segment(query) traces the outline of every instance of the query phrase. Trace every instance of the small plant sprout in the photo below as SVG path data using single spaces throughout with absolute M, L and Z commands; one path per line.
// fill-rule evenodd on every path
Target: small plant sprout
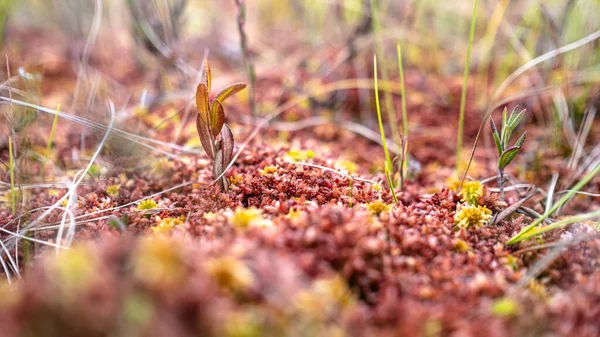
M 492 118 L 490 118 L 491 129 L 498 154 L 498 183 L 502 202 L 504 199 L 504 192 L 503 187 L 504 181 L 504 170 L 520 151 L 522 146 L 525 141 L 527 132 L 526 131 L 521 135 L 513 146 L 509 146 L 508 143 L 513 132 L 524 117 L 525 109 L 524 109 L 517 113 L 517 107 L 515 107 L 507 118 L 507 109 L 505 108 L 502 115 L 502 128 L 499 132 Z
M 225 118 L 223 102 L 229 97 L 244 89 L 247 85 L 243 83 L 235 83 L 228 86 L 212 97 L 210 96 L 211 86 L 211 74 L 209 62 L 205 59 L 205 65 L 206 83 L 200 83 L 197 88 L 196 97 L 197 110 L 198 112 L 196 125 L 202 147 L 206 153 L 213 161 L 213 177 L 217 179 L 222 191 L 228 190 L 228 180 L 223 176 L 225 168 L 232 161 L 234 145 L 234 137 L 228 125 L 224 124 Z M 216 138 L 220 136 L 220 140 Z

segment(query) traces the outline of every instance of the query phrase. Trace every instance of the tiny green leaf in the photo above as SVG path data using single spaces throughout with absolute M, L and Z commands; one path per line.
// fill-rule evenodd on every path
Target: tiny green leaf
M 246 88 L 246 84 L 244 83 L 235 83 L 226 87 L 217 94 L 214 99 L 223 102 L 228 98 L 233 95 Z
M 516 155 L 520 150 L 520 147 L 516 146 L 512 146 L 504 151 L 500 157 L 498 162 L 498 166 L 499 170 L 504 170 L 505 167 L 513 160 Z
M 494 122 L 493 119 L 490 118 L 490 122 L 493 136 L 494 140 L 498 153 L 498 155 L 501 155 L 503 151 L 503 146 L 498 131 Z
M 527 135 L 527 131 L 524 131 L 523 133 L 516 142 L 515 145 L 515 146 L 520 147 L 523 145 L 526 139 Z
M 212 134 L 216 137 L 220 133 L 224 123 L 225 118 L 223 105 L 218 99 L 214 99 L 211 104 L 211 128 Z

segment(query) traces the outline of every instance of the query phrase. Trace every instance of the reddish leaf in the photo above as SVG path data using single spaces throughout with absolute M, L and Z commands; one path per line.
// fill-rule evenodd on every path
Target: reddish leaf
M 224 157 L 223 155 L 223 166 L 226 167 L 231 161 L 233 157 L 234 143 L 234 138 L 232 133 L 228 125 L 224 124 L 221 134 L 221 138 Z
M 225 118 L 223 105 L 219 100 L 215 99 L 211 105 L 211 129 L 213 136 L 217 136 L 222 130 Z
M 215 100 L 219 100 L 220 102 L 224 102 L 227 98 L 246 88 L 246 84 L 244 83 L 235 83 L 228 86 L 222 90 L 215 96 Z
M 197 88 L 196 97 L 196 101 L 199 119 L 207 126 L 210 124 L 209 99 L 209 91 L 207 85 L 203 83 L 200 83 Z
M 197 119 L 197 131 L 203 148 L 207 155 L 212 159 L 214 159 L 213 148 L 212 144 L 213 140 L 212 135 L 207 124 L 203 123 L 200 117 L 200 114 L 198 114 Z

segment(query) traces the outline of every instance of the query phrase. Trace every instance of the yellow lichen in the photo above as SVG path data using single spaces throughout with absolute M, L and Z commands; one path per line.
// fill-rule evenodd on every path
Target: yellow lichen
M 151 228 L 154 233 L 163 234 L 161 233 L 166 233 L 170 231 L 176 226 L 182 225 L 183 221 L 179 218 L 171 218 L 171 217 L 163 219 L 160 219 L 160 217 L 157 217 L 157 224 Z
M 232 257 L 222 257 L 213 259 L 207 261 L 204 266 L 205 270 L 221 288 L 225 289 L 235 294 L 245 290 L 253 284 L 254 280 L 254 276 L 250 269 L 244 262 Z
M 290 149 L 290 150 L 286 152 L 286 158 L 292 161 L 296 162 L 305 161 L 314 157 L 315 155 L 314 151 L 310 150 L 309 150 Z
M 146 199 L 139 202 L 136 208 L 136 210 L 141 211 L 155 209 L 159 207 L 153 199 Z
M 277 168 L 278 167 L 269 165 L 270 166 L 266 166 L 262 169 L 259 169 L 259 172 L 261 176 L 263 176 L 274 173 L 277 171 Z
M 387 212 L 391 210 L 392 206 L 387 204 L 380 200 L 376 200 L 372 202 L 365 205 L 368 210 L 374 215 L 379 215 L 382 213 Z
M 483 195 L 483 188 L 482 184 L 478 181 L 465 181 L 460 192 L 459 191 L 458 196 L 462 196 L 461 201 L 466 202 L 474 206 L 478 205 L 478 201 L 479 197 Z
M 472 226 L 481 226 L 487 224 L 492 217 L 492 212 L 487 207 L 483 206 L 476 206 L 465 204 L 460 204 L 459 202 L 456 213 L 454 217 L 454 222 L 456 226 L 463 228 L 468 228 Z
M 121 186 L 122 185 L 119 184 L 115 185 L 111 185 L 106 188 L 106 192 L 110 197 L 115 198 L 119 196 L 119 190 Z

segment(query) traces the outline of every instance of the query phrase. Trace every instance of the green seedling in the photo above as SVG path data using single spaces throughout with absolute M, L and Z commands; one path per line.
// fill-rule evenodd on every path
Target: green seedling
M 233 157 L 234 139 L 233 135 L 228 125 L 224 124 L 225 118 L 224 108 L 222 103 L 229 97 L 244 89 L 247 85 L 243 83 L 235 83 L 228 86 L 212 97 L 210 96 L 211 86 L 211 72 L 208 60 L 206 60 L 205 65 L 206 83 L 200 83 L 197 88 L 196 97 L 196 101 L 198 113 L 196 127 L 203 148 L 206 153 L 213 162 L 213 175 L 223 192 L 228 189 L 228 181 L 223 175 L 226 167 L 231 161 Z M 216 138 L 220 136 L 220 140 Z
M 502 115 L 502 128 L 499 132 L 492 118 L 490 120 L 491 127 L 494 140 L 498 154 L 498 163 L 497 167 L 498 171 L 498 183 L 500 190 L 501 200 L 504 200 L 504 192 L 503 187 L 504 181 L 504 170 L 520 151 L 523 144 L 525 142 L 527 131 L 526 131 L 521 135 L 513 146 L 509 146 L 508 143 L 513 131 L 517 128 L 524 116 L 525 110 L 524 109 L 517 113 L 517 107 L 515 107 L 507 118 L 507 109 L 505 108 Z

